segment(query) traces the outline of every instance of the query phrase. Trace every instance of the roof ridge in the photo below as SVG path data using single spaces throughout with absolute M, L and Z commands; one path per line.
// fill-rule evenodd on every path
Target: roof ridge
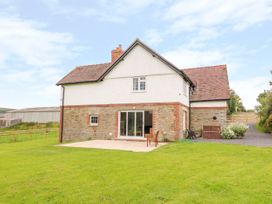
M 205 66 L 197 67 L 185 68 L 181 68 L 181 70 L 193 70 L 197 69 L 210 68 L 222 67 L 226 68 L 227 64 L 219 64 L 221 65 L 217 65 Z
M 106 62 L 102 63 L 90 64 L 83 65 L 79 65 L 74 68 L 79 68 L 89 66 L 93 66 L 100 65 L 111 64 L 111 62 Z

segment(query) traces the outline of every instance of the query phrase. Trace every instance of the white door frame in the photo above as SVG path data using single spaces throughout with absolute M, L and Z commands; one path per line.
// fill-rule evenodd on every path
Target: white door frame
M 146 111 L 142 110 L 127 110 L 123 111 L 119 111 L 118 114 L 118 138 L 133 139 L 143 139 L 144 137 L 145 132 L 144 131 L 144 126 L 145 122 L 144 113 Z M 139 112 L 142 112 L 142 130 L 143 134 L 142 136 L 130 135 L 129 137 L 128 132 L 128 113 L 130 112 L 134 112 L 135 116 L 134 121 L 134 133 L 136 133 L 136 126 L 137 114 L 135 113 Z M 120 133 L 121 133 L 120 129 L 121 117 L 121 113 L 124 112 L 126 113 L 126 134 L 125 136 L 121 136 Z

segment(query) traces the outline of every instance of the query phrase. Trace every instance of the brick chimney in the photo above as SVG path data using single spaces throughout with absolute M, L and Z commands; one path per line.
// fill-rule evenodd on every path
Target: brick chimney
M 118 57 L 120 56 L 125 52 L 122 50 L 122 46 L 120 43 L 119 46 L 115 48 L 115 49 L 111 51 L 112 61 L 113 63 L 116 59 L 120 58 Z

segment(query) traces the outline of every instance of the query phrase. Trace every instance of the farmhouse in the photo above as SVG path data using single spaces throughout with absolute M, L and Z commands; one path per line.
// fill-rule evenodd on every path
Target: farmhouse
M 77 67 L 64 77 L 56 84 L 61 86 L 62 92 L 61 122 L 60 135 L 60 141 L 96 139 L 122 139 L 145 140 L 145 134 L 149 133 L 151 127 L 155 131 L 160 130 L 159 140 L 168 140 L 173 141 L 184 137 L 184 130 L 189 129 L 193 129 L 201 132 L 203 125 L 216 125 L 223 126 L 226 124 L 227 102 L 229 98 L 229 86 L 226 65 L 183 69 L 177 67 L 158 54 L 138 39 L 137 39 L 123 52 L 121 44 L 111 52 L 112 62 L 100 64 L 96 64 Z

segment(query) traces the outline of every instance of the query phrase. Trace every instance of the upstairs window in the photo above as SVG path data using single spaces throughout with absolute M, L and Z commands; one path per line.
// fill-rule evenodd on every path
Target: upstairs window
M 144 77 L 136 77 L 134 78 L 133 79 L 133 91 L 145 91 L 146 89 L 146 78 Z

